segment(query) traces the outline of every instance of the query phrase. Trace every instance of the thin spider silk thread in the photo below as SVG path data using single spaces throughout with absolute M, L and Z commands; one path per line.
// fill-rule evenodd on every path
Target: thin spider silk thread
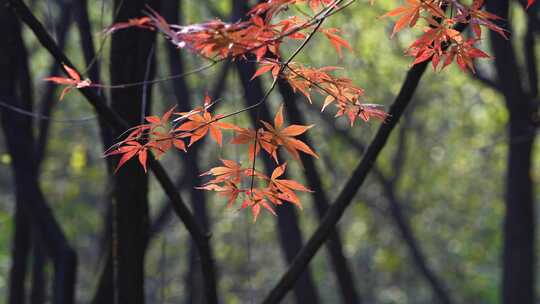
M 0 107 L 4 107 L 4 108 L 21 115 L 27 116 L 35 119 L 42 120 L 47 120 L 56 123 L 66 123 L 75 124 L 80 123 L 91 122 L 97 119 L 97 115 L 79 118 L 65 119 L 56 119 L 49 116 L 25 110 L 16 106 L 13 106 L 7 103 L 0 99 Z
M 140 123 L 143 124 L 144 122 L 145 117 L 147 113 L 148 95 L 148 80 L 152 64 L 152 61 L 154 53 L 155 45 L 155 41 L 154 41 L 148 54 L 148 56 L 146 62 L 145 72 L 144 79 L 145 84 L 143 86 L 142 96 L 141 109 L 141 114 Z

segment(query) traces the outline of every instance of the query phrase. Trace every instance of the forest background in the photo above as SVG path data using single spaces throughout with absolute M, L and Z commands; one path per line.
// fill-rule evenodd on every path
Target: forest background
M 524 2 L 510 1 L 507 18 L 512 37 L 508 42 L 485 32 L 481 47 L 496 58 L 476 61 L 476 73 L 463 73 L 456 65 L 437 72 L 427 69 L 405 113 L 367 179 L 339 223 L 329 246 L 320 250 L 284 302 L 339 303 L 535 303 L 537 265 L 534 227 L 538 217 L 534 207 L 539 195 L 534 192 L 540 170 L 534 139 L 538 120 L 537 36 L 540 32 L 540 21 L 535 4 L 526 11 Z M 73 90 L 59 103 L 61 88 L 42 79 L 62 73 L 59 65 L 26 26 L 17 23 L 17 16 L 8 6 L 0 8 L 0 32 L 11 41 L 21 38 L 16 71 L 0 70 L 1 90 L 12 81 L 21 103 L 13 105 L 0 90 L 3 133 L 0 137 L 0 287 L 1 303 L 15 303 L 23 297 L 34 303 L 54 302 L 54 289 L 62 278 L 56 276 L 59 264 L 76 262 L 75 293 L 76 303 L 106 303 L 124 289 L 142 282 L 145 287 L 134 294 L 136 303 L 200 303 L 205 299 L 199 258 L 189 236 L 152 174 L 145 175 L 139 166 L 119 170 L 120 178 L 110 174 L 116 163 L 103 157 L 106 142 L 115 140 L 83 96 Z M 263 300 L 279 279 L 302 244 L 314 232 L 323 213 L 317 200 L 334 201 L 381 124 L 375 120 L 350 127 L 346 119 L 335 119 L 330 111 L 320 112 L 321 99 L 313 98 L 316 107 L 282 87 L 274 91 L 259 114 L 269 122 L 284 102 L 287 120 L 315 124 L 308 134 L 310 146 L 321 156 L 310 165 L 289 161 L 288 176 L 313 188 L 315 194 L 302 194 L 303 210 L 288 206 L 277 208 L 277 218 L 265 213 L 254 224 L 250 213 L 227 207 L 224 197 L 194 189 L 205 181 L 197 175 L 219 164 L 219 158 L 240 159 L 246 152 L 226 143 L 222 148 L 206 139 L 187 153 L 167 153 L 161 160 L 202 226 L 208 228 L 218 274 L 218 294 L 221 303 L 254 303 Z M 125 83 L 133 74 L 148 79 L 161 79 L 191 71 L 206 64 L 199 56 L 172 47 L 162 36 L 136 28 L 117 40 L 101 31 L 114 22 L 141 16 L 146 1 L 78 1 L 46 0 L 26 3 L 65 54 L 82 70 L 91 62 L 89 77 L 104 83 Z M 394 20 L 377 18 L 399 5 L 401 1 L 358 1 L 328 19 L 325 24 L 339 27 L 353 51 L 344 50 L 342 58 L 322 35 L 317 35 L 295 60 L 314 66 L 343 66 L 342 73 L 367 90 L 369 101 L 389 107 L 400 90 L 412 62 L 402 52 L 419 34 L 409 29 L 390 39 Z M 272 82 L 268 74 L 250 81 L 257 66 L 252 62 L 225 62 L 200 72 L 131 89 L 103 91 L 113 109 L 137 122 L 143 95 L 149 112 L 159 115 L 177 103 L 180 107 L 201 105 L 206 93 L 221 101 L 214 105 L 226 114 L 255 103 Z M 236 21 L 245 9 L 243 1 L 185 1 L 164 0 L 147 2 L 168 20 L 185 25 L 217 17 Z M 59 227 L 43 239 L 32 221 L 40 221 L 40 208 L 30 217 L 20 207 L 38 185 Z M 33 146 L 28 176 L 18 172 L 13 158 L 25 156 L 10 149 L 9 136 Z M 133 247 L 112 258 L 110 244 L 133 237 Z M 244 112 L 227 120 L 248 127 L 253 117 Z M 120 190 L 141 202 L 113 204 Z M 505 5 L 487 7 L 504 17 Z M 123 287 L 111 283 L 115 276 L 126 277 Z M 143 272 L 122 271 L 134 265 Z M 520 179 L 530 175 L 530 187 Z M 59 242 L 60 251 L 50 254 Z M 18 176 L 29 183 L 16 182 Z

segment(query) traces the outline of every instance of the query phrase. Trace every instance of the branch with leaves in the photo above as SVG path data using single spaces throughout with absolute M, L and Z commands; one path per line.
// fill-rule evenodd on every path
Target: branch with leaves
M 136 155 L 146 171 L 147 152 L 150 148 L 158 157 L 172 147 L 186 151 L 184 140 L 189 138 L 188 147 L 208 134 L 221 146 L 222 142 L 221 129 L 231 129 L 240 134 L 236 138 L 242 138 L 243 143 L 251 142 L 248 158 L 253 162 L 250 188 L 247 192 L 230 189 L 239 185 L 204 186 L 200 189 L 212 190 L 236 196 L 240 193 L 247 194 L 248 202 L 242 206 L 253 206 L 254 214 L 262 207 L 271 210 L 269 203 L 274 199 L 268 194 L 264 194 L 257 199 L 253 190 L 256 153 L 262 148 L 277 161 L 271 141 L 281 142 L 272 138 L 268 139 L 269 125 L 263 123 L 267 130 L 251 130 L 225 123 L 220 120 L 254 108 L 264 101 L 275 85 L 278 78 L 286 80 L 294 90 L 300 92 L 311 102 L 311 94 L 313 90 L 325 97 L 322 110 L 333 103 L 337 109 L 337 116 L 344 116 L 348 118 L 352 127 L 357 117 L 361 117 L 364 121 L 375 118 L 384 122 L 389 116 L 376 105 L 364 102 L 364 90 L 345 77 L 337 77 L 332 74 L 338 67 L 311 68 L 292 60 L 308 41 L 315 32 L 323 33 L 341 57 L 343 48 L 350 48 L 349 42 L 337 35 L 339 28 L 321 28 L 323 20 L 352 2 L 340 6 L 342 1 L 274 1 L 262 2 L 249 11 L 247 20 L 228 24 L 218 19 L 202 23 L 187 25 L 170 24 L 153 9 L 148 8 L 147 16 L 112 25 L 104 32 L 111 33 L 127 28 L 134 27 L 159 31 L 177 48 L 186 49 L 213 62 L 226 59 L 243 60 L 253 57 L 260 66 L 251 79 L 270 72 L 274 81 L 263 100 L 253 106 L 233 113 L 212 115 L 208 110 L 211 105 L 208 96 L 203 108 L 197 108 L 189 112 L 177 113 L 176 121 L 189 121 L 166 132 L 155 132 L 156 128 L 163 128 L 172 114 L 171 110 L 160 119 L 154 116 L 146 118 L 149 123 L 137 127 L 107 155 L 121 154 L 118 168 Z M 491 22 L 501 18 L 482 10 L 483 0 L 474 1 L 471 6 L 455 1 L 432 0 L 428 1 L 409 0 L 405 5 L 397 8 L 382 17 L 400 16 L 393 29 L 392 36 L 407 26 L 415 27 L 420 19 L 425 20 L 425 33 L 408 48 L 407 53 L 415 57 L 413 65 L 430 60 L 435 70 L 443 60 L 443 68 L 455 61 L 462 70 L 470 69 L 474 72 L 473 59 L 486 58 L 490 56 L 473 46 L 481 39 L 482 28 L 487 28 L 506 37 L 506 31 Z M 296 16 L 282 17 L 282 13 L 288 6 L 307 3 L 316 15 L 307 19 Z M 280 61 L 280 46 L 287 40 L 303 40 L 302 45 L 284 62 Z M 453 27 L 469 25 L 473 27 L 473 37 L 467 39 Z M 88 84 L 73 76 L 65 81 L 69 88 Z M 301 147 L 303 152 L 314 155 L 309 147 Z M 239 144 L 238 139 L 230 143 Z M 304 32 L 311 29 L 309 35 Z M 299 159 L 293 152 L 293 158 Z
M 146 17 L 112 25 L 106 32 L 111 33 L 130 27 L 140 27 L 159 31 L 177 47 L 189 49 L 203 57 L 214 61 L 226 59 L 243 60 L 249 56 L 254 56 L 257 62 L 261 62 L 261 68 L 252 77 L 257 77 L 270 70 L 274 76 L 274 82 L 261 101 L 251 107 L 225 115 L 221 114 L 211 115 L 210 108 L 214 103 L 207 95 L 203 106 L 187 112 L 175 112 L 171 109 L 161 117 L 151 116 L 146 118 L 146 123 L 129 130 L 127 137 L 112 147 L 105 155 L 121 155 L 117 169 L 135 156 L 145 171 L 150 150 L 158 157 L 173 148 L 184 151 L 208 134 L 221 146 L 222 142 L 222 130 L 232 130 L 237 134 L 231 143 L 236 144 L 249 143 L 249 159 L 253 162 L 250 187 L 237 193 L 233 191 L 234 195 L 243 194 L 247 199 L 242 206 L 251 206 L 253 214 L 258 214 L 261 206 L 273 212 L 269 204 L 278 205 L 286 201 L 301 206 L 297 196 L 283 188 L 266 186 L 260 189 L 253 189 L 255 178 L 270 180 L 273 178 L 255 174 L 254 161 L 262 147 L 275 161 L 278 169 L 287 167 L 278 161 L 276 151 L 280 145 L 293 156 L 294 160 L 299 160 L 299 151 L 318 157 L 312 149 L 294 137 L 308 130 L 310 126 L 292 126 L 282 129 L 282 112 L 276 114 L 275 126 L 261 121 L 264 127 L 256 130 L 242 128 L 220 120 L 254 108 L 264 102 L 274 87 L 278 77 L 286 79 L 294 89 L 300 91 L 311 101 L 309 92 L 315 81 L 320 93 L 328 90 L 333 97 L 327 97 L 325 107 L 334 102 L 339 110 L 338 115 L 346 115 L 353 124 L 357 116 L 367 121 L 371 116 L 383 120 L 387 117 L 385 113 L 362 101 L 363 90 L 353 85 L 351 80 L 333 76 L 329 72 L 336 69 L 332 67 L 316 69 L 306 67 L 292 61 L 316 32 L 322 32 L 341 55 L 341 47 L 350 48 L 349 43 L 338 35 L 339 29 L 321 27 L 323 21 L 332 14 L 342 9 L 352 2 L 339 6 L 342 0 L 333 1 L 309 2 L 310 6 L 315 12 L 314 16 L 306 20 L 294 16 L 276 21 L 272 19 L 284 8 L 295 1 L 265 3 L 255 6 L 249 13 L 249 20 L 229 24 L 218 20 L 195 25 L 184 26 L 169 24 L 156 12 L 150 8 Z M 64 92 L 73 88 L 96 87 L 108 87 L 101 84 L 94 84 L 89 80 L 84 80 L 67 65 L 63 67 L 69 72 L 69 78 L 53 77 L 47 79 L 67 86 Z M 300 46 L 284 63 L 279 61 L 279 47 L 285 38 L 303 41 Z M 201 189 L 230 193 L 231 191 L 206 184 Z M 296 191 L 307 191 L 307 189 L 296 182 Z M 226 187 L 238 187 L 237 183 L 231 186 L 230 180 Z

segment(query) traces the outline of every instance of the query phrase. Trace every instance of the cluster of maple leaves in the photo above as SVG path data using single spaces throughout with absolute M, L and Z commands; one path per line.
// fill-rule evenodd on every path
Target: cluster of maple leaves
M 323 97 L 322 112 L 330 105 L 335 105 L 337 116 L 346 116 L 352 127 L 358 117 L 365 121 L 374 118 L 384 122 L 389 116 L 378 105 L 366 103 L 364 90 L 353 83 L 350 79 L 333 75 L 337 67 L 311 68 L 296 62 L 281 60 L 280 45 L 287 40 L 306 40 L 315 31 L 324 34 L 341 58 L 343 48 L 351 49 L 349 43 L 338 35 L 340 29 L 320 27 L 321 22 L 329 13 L 340 9 L 341 0 L 268 0 L 257 5 L 249 11 L 246 20 L 230 23 L 216 19 L 202 23 L 187 25 L 170 24 L 152 8 L 147 8 L 146 16 L 114 24 L 105 30 L 106 34 L 133 27 L 159 31 L 176 47 L 189 50 L 212 61 L 254 59 L 259 66 L 252 79 L 269 72 L 275 81 L 280 78 L 288 82 L 294 91 L 300 92 L 312 103 L 311 93 L 315 92 Z M 250 208 L 255 221 L 262 208 L 275 215 L 274 206 L 290 203 L 302 208 L 296 192 L 311 192 L 308 188 L 293 180 L 281 179 L 288 163 L 278 160 L 278 150 L 284 150 L 295 160 L 299 160 L 301 152 L 318 158 L 312 149 L 296 137 L 308 131 L 312 126 L 294 125 L 284 126 L 282 106 L 278 109 L 273 124 L 260 120 L 260 127 L 246 128 L 222 121 L 233 114 L 211 114 L 210 109 L 215 102 L 206 95 L 203 105 L 188 112 L 175 112 L 174 107 L 161 116 L 147 116 L 143 124 L 131 128 L 124 139 L 106 151 L 105 156 L 120 155 L 116 171 L 131 159 L 136 158 L 146 172 L 150 152 L 157 158 L 173 148 L 186 152 L 189 147 L 208 135 L 219 145 L 223 145 L 223 131 L 233 132 L 231 144 L 247 145 L 250 164 L 246 168 L 234 161 L 222 159 L 223 166 L 214 167 L 201 175 L 213 178 L 198 189 L 215 191 L 227 198 L 227 206 L 233 206 L 238 199 L 242 199 L 241 208 Z M 415 27 L 420 19 L 425 21 L 424 34 L 407 48 L 407 54 L 415 57 L 413 65 L 430 59 L 435 70 L 443 61 L 443 68 L 455 61 L 461 69 L 474 71 L 474 59 L 490 57 L 474 46 L 480 40 L 483 26 L 506 37 L 506 31 L 493 23 L 498 17 L 482 10 L 483 0 L 474 0 L 470 6 L 455 0 L 406 0 L 405 4 L 387 13 L 382 17 L 399 17 L 393 29 L 392 36 L 406 27 Z M 60 99 L 71 89 L 96 86 L 107 87 L 82 78 L 73 68 L 63 65 L 70 78 L 50 77 L 45 79 L 65 86 Z M 275 161 L 276 167 L 270 177 L 255 169 L 255 159 L 262 150 Z M 307 4 L 313 12 L 313 16 L 301 17 L 297 16 L 281 17 L 289 5 Z M 454 28 L 457 24 L 469 24 L 473 30 L 473 37 L 466 38 Z M 528 6 L 535 1 L 529 0 Z
M 215 178 L 198 188 L 215 191 L 228 198 L 228 206 L 232 206 L 241 193 L 245 196 L 241 208 L 250 207 L 255 221 L 262 207 L 275 215 L 272 205 L 280 205 L 284 202 L 289 202 L 301 207 L 301 203 L 295 191 L 310 192 L 308 188 L 293 180 L 279 179 L 285 171 L 286 163 L 280 164 L 278 157 L 278 151 L 281 147 L 296 160 L 300 159 L 300 152 L 319 157 L 308 145 L 295 137 L 304 133 L 313 126 L 294 125 L 284 126 L 283 113 L 283 106 L 279 109 L 272 124 L 261 120 L 263 127 L 256 130 L 249 128 L 242 128 L 236 125 L 219 121 L 224 118 L 223 114 L 212 115 L 208 110 L 213 103 L 210 97 L 206 95 L 204 105 L 187 112 L 174 112 L 174 107 L 165 113 L 162 117 L 154 116 L 145 117 L 146 123 L 132 128 L 126 138 L 106 152 L 106 156 L 115 155 L 121 155 L 116 170 L 123 166 L 128 160 L 137 156 L 139 162 L 146 172 L 148 154 L 150 150 L 158 158 L 173 147 L 184 152 L 192 145 L 208 135 L 219 145 L 223 144 L 223 130 L 233 131 L 234 135 L 230 143 L 239 145 L 248 144 L 249 158 L 252 163 L 262 149 L 275 160 L 277 167 L 269 177 L 253 168 L 242 168 L 241 165 L 231 160 L 222 160 L 224 166 L 212 168 L 201 176 L 210 175 Z M 260 182 L 255 185 L 254 179 L 264 183 L 259 187 Z
M 392 36 L 407 27 L 421 26 L 424 33 L 407 48 L 406 53 L 414 58 L 413 65 L 430 60 L 435 71 L 442 62 L 441 70 L 455 61 L 459 68 L 464 71 L 470 70 L 474 73 L 474 60 L 478 58 L 491 58 L 488 54 L 474 46 L 482 39 L 482 28 L 487 28 L 496 32 L 506 39 L 508 39 L 506 30 L 496 25 L 493 21 L 502 19 L 500 17 L 482 10 L 485 0 L 473 0 L 471 6 L 456 0 L 406 0 L 404 4 L 387 13 L 382 17 L 399 17 L 394 26 Z M 455 28 L 460 25 L 470 25 L 473 33 L 472 37 L 467 38 Z M 536 1 L 528 0 L 527 8 Z M 418 24 L 419 19 L 425 21 L 422 25 Z

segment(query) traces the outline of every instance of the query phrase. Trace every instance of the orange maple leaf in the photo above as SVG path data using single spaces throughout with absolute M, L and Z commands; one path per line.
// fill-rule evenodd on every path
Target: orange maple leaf
M 251 209 L 254 221 L 255 223 L 260 213 L 261 206 L 273 215 L 276 216 L 275 212 L 265 197 L 265 193 L 259 189 L 255 189 L 251 190 L 246 190 L 246 198 L 242 204 L 241 208 L 246 208 L 250 207 Z
M 300 151 L 318 158 L 318 155 L 307 145 L 303 142 L 293 137 L 303 134 L 315 125 L 302 126 L 294 124 L 284 128 L 283 125 L 283 105 L 281 105 L 274 119 L 274 123 L 273 127 L 269 122 L 260 121 L 272 136 L 272 141 L 277 145 L 282 145 L 298 162 L 300 158 L 298 151 Z M 273 157 L 278 162 L 274 152 Z
M 188 121 L 184 123 L 175 129 L 174 132 L 181 132 L 189 134 L 190 140 L 189 146 L 203 138 L 209 132 L 211 136 L 221 147 L 222 145 L 222 134 L 221 129 L 238 129 L 238 127 L 232 124 L 226 123 L 218 121 L 224 117 L 224 115 L 220 114 L 214 116 L 209 112 L 207 110 L 210 98 L 206 95 L 205 100 L 205 106 L 202 112 L 198 112 L 178 113 L 181 115 L 191 114 L 185 117 Z
M 225 166 L 214 167 L 208 171 L 201 174 L 200 176 L 213 175 L 215 178 L 205 184 L 214 184 L 228 181 L 236 184 L 241 181 L 241 176 L 245 173 L 246 169 L 243 169 L 240 164 L 236 163 L 237 162 L 231 160 L 221 159 L 222 162 Z
M 235 202 L 242 190 L 239 189 L 235 183 L 229 181 L 225 181 L 223 186 L 222 186 L 215 184 L 205 184 L 204 186 L 196 187 L 194 188 L 202 190 L 214 191 L 218 192 L 219 195 L 224 196 L 228 198 L 227 202 L 227 206 L 228 208 L 232 206 Z
M 398 7 L 382 16 L 380 17 L 388 17 L 401 16 L 396 22 L 393 29 L 391 36 L 392 37 L 397 33 L 407 26 L 414 27 L 420 17 L 420 13 L 424 10 L 428 11 L 434 16 L 444 18 L 444 11 L 439 7 L 435 4 L 431 3 L 436 1 L 414 0 L 407 0 L 405 5 Z
M 271 191 L 277 192 L 277 199 L 288 201 L 294 204 L 302 210 L 302 206 L 298 197 L 294 191 L 314 192 L 303 185 L 296 181 L 288 179 L 279 179 L 279 177 L 283 175 L 286 169 L 287 163 L 285 163 L 275 168 L 270 178 L 269 185 L 270 192 Z
M 261 127 L 255 134 L 255 130 L 251 129 L 237 128 L 239 129 L 235 129 L 236 135 L 231 141 L 232 144 L 249 144 L 249 149 L 248 154 L 251 161 L 259 154 L 261 147 L 268 153 L 273 156 L 277 158 L 276 149 L 277 151 L 277 146 L 270 140 L 272 139 L 271 134 L 265 131 Z
M 342 58 L 343 56 L 342 51 L 342 47 L 344 47 L 352 51 L 352 49 L 350 45 L 347 40 L 344 39 L 336 34 L 340 31 L 339 30 L 335 28 L 328 28 L 330 29 L 326 29 L 320 30 L 323 32 L 330 42 L 333 45 L 337 52 L 339 57 Z

